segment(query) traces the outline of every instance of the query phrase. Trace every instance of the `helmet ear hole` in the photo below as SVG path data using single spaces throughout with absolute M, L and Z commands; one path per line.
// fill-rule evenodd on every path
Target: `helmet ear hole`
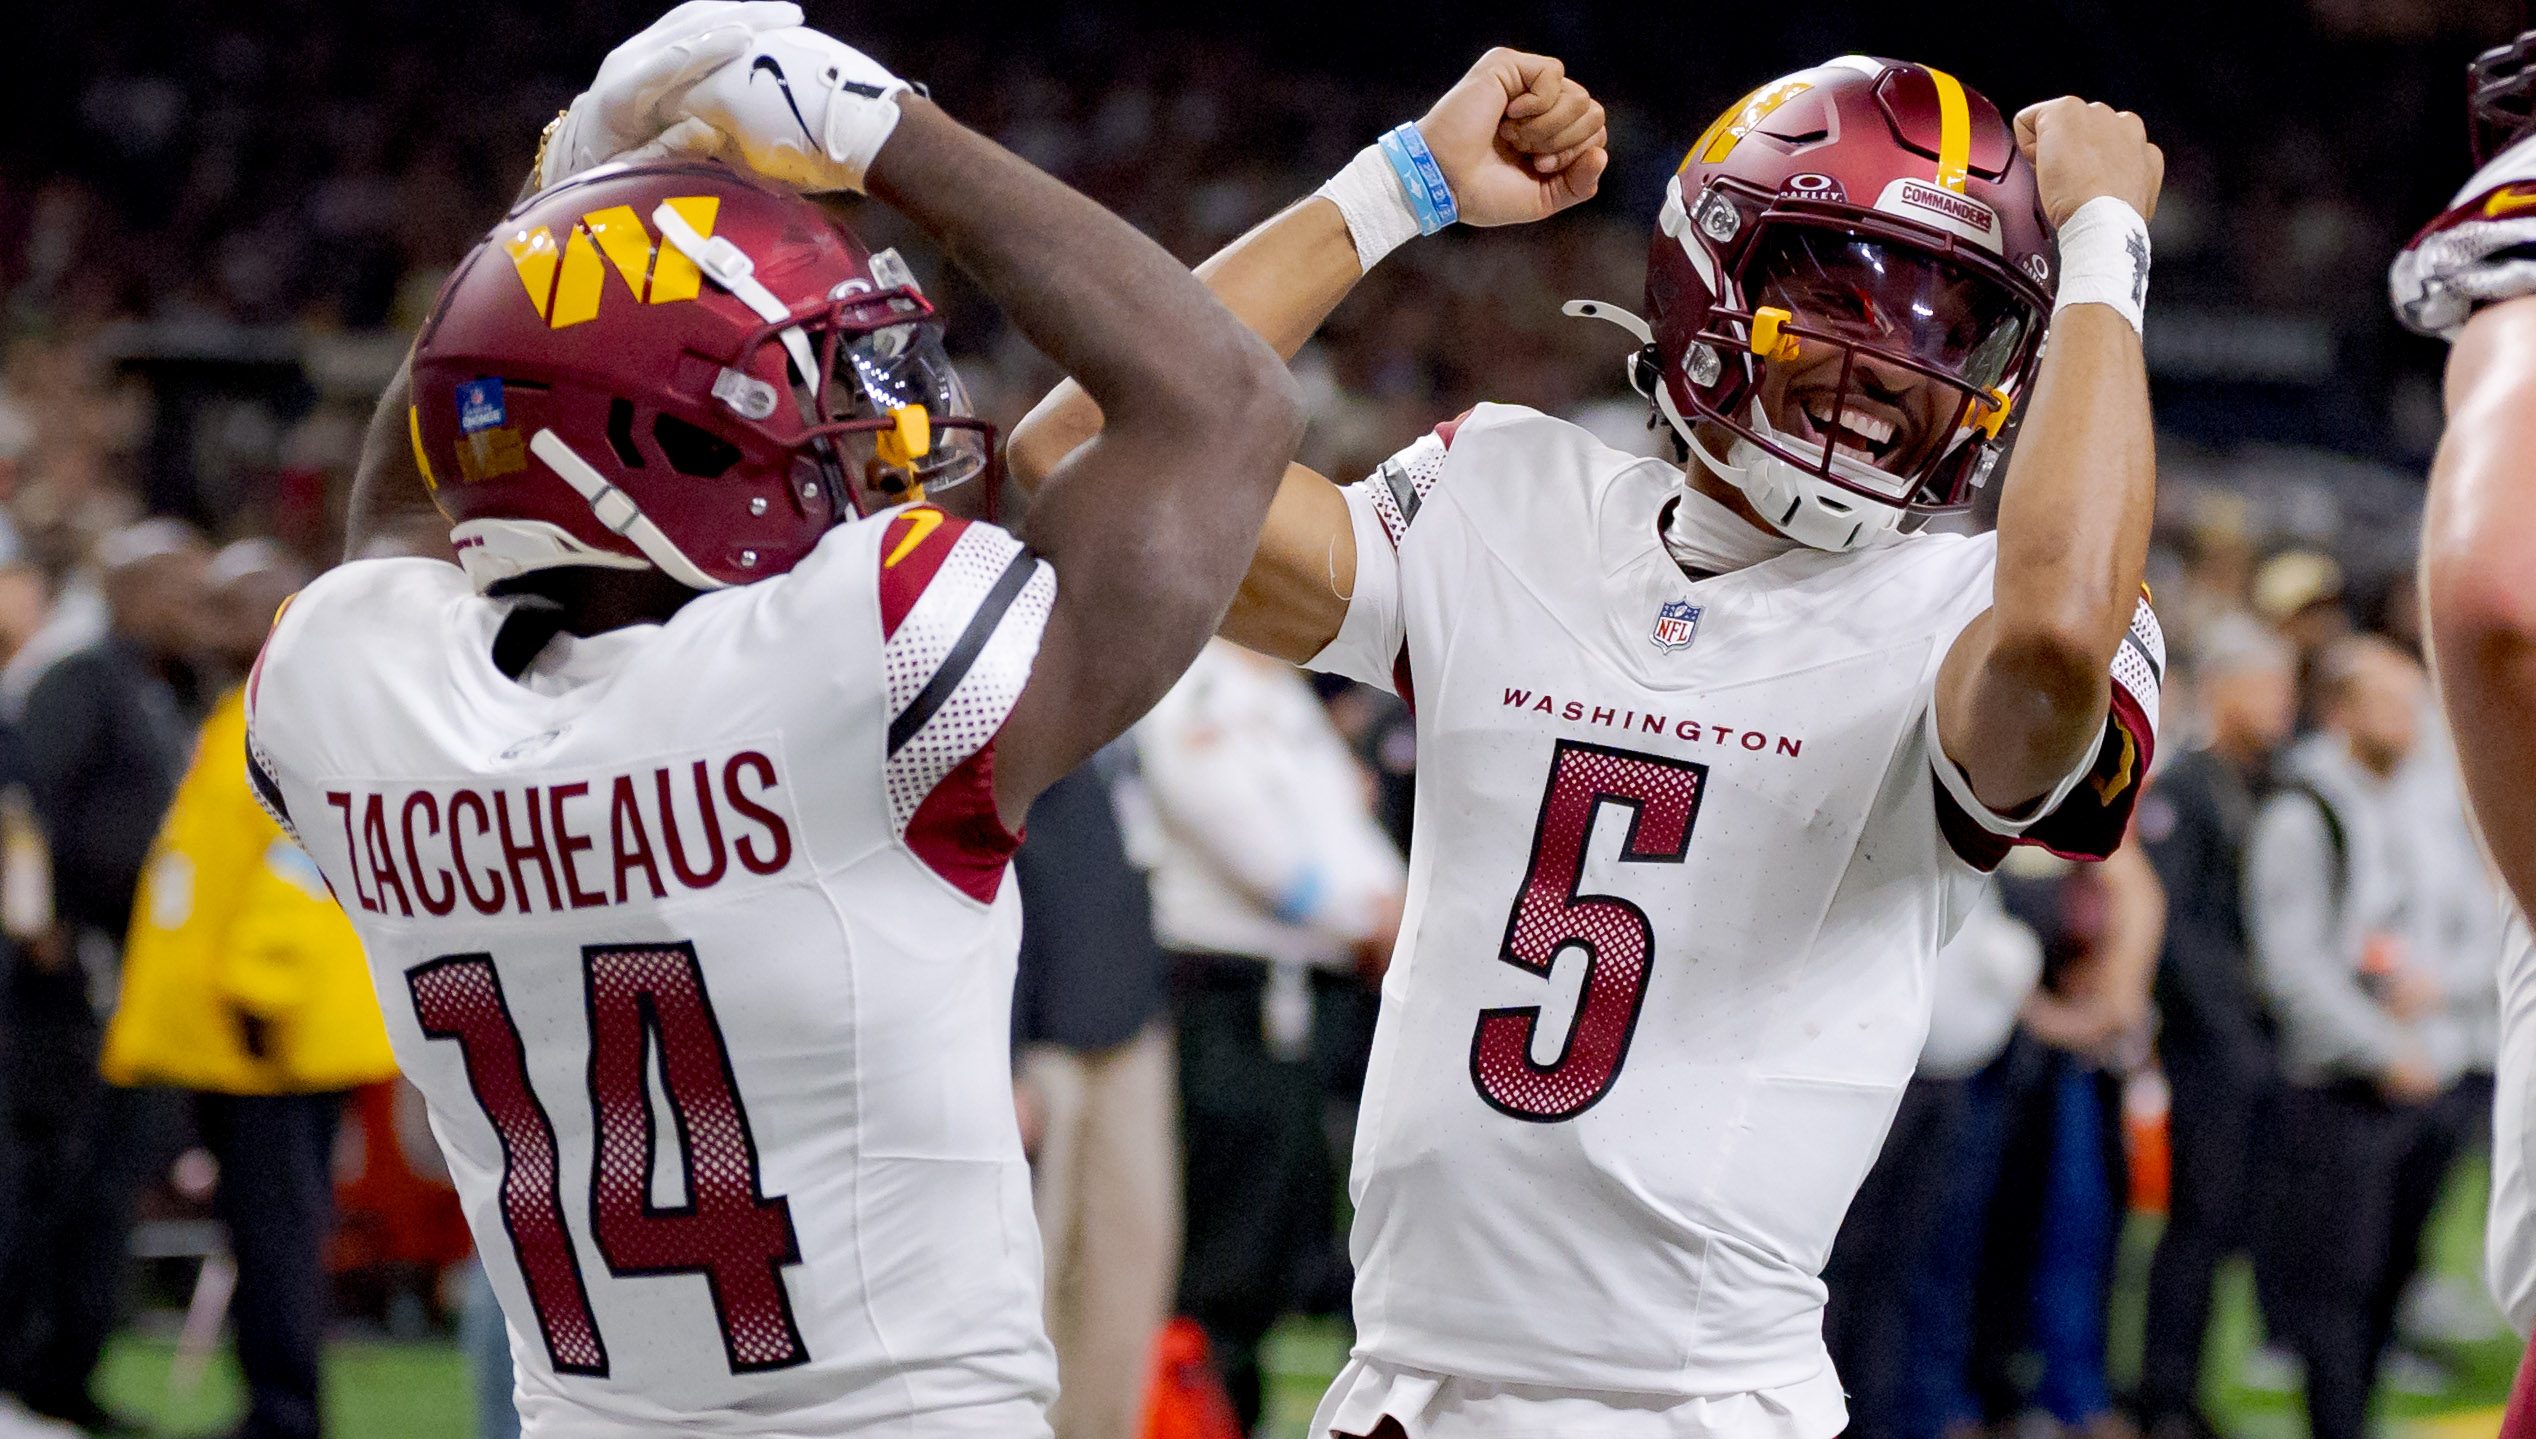
M 653 440 L 672 468 L 683 475 L 705 479 L 718 479 L 741 460 L 743 454 L 736 445 L 676 416 L 663 414 L 656 417 L 653 429 Z
M 634 408 L 630 400 L 617 396 L 610 401 L 606 433 L 614 453 L 620 463 L 631 470 L 644 468 L 644 459 L 634 440 L 633 431 Z

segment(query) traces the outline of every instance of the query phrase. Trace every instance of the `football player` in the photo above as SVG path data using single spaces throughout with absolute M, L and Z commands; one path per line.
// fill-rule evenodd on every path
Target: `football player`
M 2526 916 L 2536 910 L 2536 806 L 2529 803 L 2528 777 L 2536 766 L 2536 475 L 2536 276 L 2536 30 L 2477 58 L 2470 73 L 2470 113 L 2477 172 L 2393 262 L 2391 289 L 2399 316 L 2411 328 L 2452 341 L 2445 379 L 2447 422 L 2430 475 L 2422 560 L 2429 646 L 2475 820 L 2513 900 L 2500 979 L 2502 1005 L 2487 1262 L 2492 1289 L 2519 1331 L 2536 1330 L 2536 950 Z M 2503 1431 L 2514 1439 L 2536 1437 L 2536 1362 L 2524 1365 Z
M 2011 844 L 2100 859 L 2119 844 L 2153 745 L 2163 648 L 2140 583 L 2154 499 L 2151 421 L 2139 331 L 2162 160 L 2134 115 L 2066 98 L 2008 117 L 1950 75 L 1923 65 L 1848 55 L 1758 87 L 1693 141 L 1655 221 L 1643 319 L 1598 301 L 1569 307 L 1630 331 L 1629 373 L 1671 430 L 1679 463 L 1625 455 L 1551 415 L 1482 403 L 1346 489 L 1291 469 L 1225 633 L 1246 645 L 1396 692 L 1415 706 L 1420 763 L 1407 915 L 1388 976 L 1353 1165 L 1356 1350 L 1315 1419 L 1315 1435 L 1832 1436 L 1845 1411 L 1822 1341 L 1820 1267 L 1912 1070 L 1928 1017 L 1931 959 Z M 1549 58 L 1494 51 L 1433 107 L 1201 271 L 1234 310 L 1290 355 L 1389 248 L 1448 224 L 1533 221 L 1591 195 L 1606 160 L 1600 109 Z M 1096 398 L 1065 387 L 1015 435 L 1016 471 L 1030 483 L 1100 429 Z M 1995 536 L 1924 530 L 1990 479 L 2018 426 Z
M 1292 384 L 1277 359 L 1161 250 L 1108 213 L 955 122 L 871 59 L 822 36 L 757 23 L 791 6 L 684 6 L 549 134 L 546 174 L 604 158 L 669 97 L 773 104 L 800 124 L 793 158 L 819 188 L 867 190 L 937 239 L 1098 401 L 1112 424 L 1044 487 L 1029 547 L 931 504 L 931 494 L 995 484 L 992 432 L 971 416 L 916 276 L 799 196 L 707 161 L 598 166 L 524 200 L 455 270 L 424 327 L 365 481 L 356 537 L 380 529 L 399 451 L 448 515 L 458 560 L 356 560 L 312 584 L 279 617 L 251 682 L 250 778 L 310 852 L 361 933 L 400 1066 L 420 1089 L 510 1323 L 526 1433 L 1043 1435 L 1055 1378 L 1006 1050 L 1019 917 L 1005 867 L 1032 796 L 1138 717 L 1192 659 L 1226 607 L 1300 426 Z

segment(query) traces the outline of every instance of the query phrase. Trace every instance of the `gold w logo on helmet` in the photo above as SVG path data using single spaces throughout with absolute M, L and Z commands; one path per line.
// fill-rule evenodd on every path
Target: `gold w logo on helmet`
M 514 233 L 502 243 L 536 310 L 555 330 L 587 321 L 597 316 L 606 268 L 613 268 L 636 299 L 653 304 L 696 299 L 702 277 L 693 260 L 675 248 L 660 245 L 631 206 L 617 205 L 583 215 L 559 248 L 548 226 Z M 718 196 L 672 197 L 665 202 L 701 236 L 710 238 L 718 209 Z

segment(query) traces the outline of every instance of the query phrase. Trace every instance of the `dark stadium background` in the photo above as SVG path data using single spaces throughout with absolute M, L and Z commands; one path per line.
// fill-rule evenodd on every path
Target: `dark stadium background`
M 1382 128 L 1415 115 L 1491 43 L 1550 51 L 1611 105 L 1614 166 L 1594 204 L 1523 232 L 1458 233 L 1390 260 L 1342 312 L 1307 368 L 1319 405 L 1307 459 L 1349 477 L 1425 426 L 1483 397 L 1568 409 L 1624 398 L 1611 331 L 1558 319 L 1557 302 L 1585 294 L 1634 302 L 1654 199 L 1686 144 L 1722 107 L 1768 76 L 1850 50 L 1941 64 L 2009 109 L 2071 91 L 2140 111 L 2169 158 L 2149 344 L 2165 458 L 2161 538 L 2171 546 L 2214 525 L 2260 548 L 2295 542 L 2338 553 L 2364 606 L 2408 564 L 2422 467 L 2438 429 L 2437 347 L 2399 332 L 2384 303 L 2385 261 L 2467 174 L 2462 66 L 2521 22 L 2510 0 L 2004 0 L 2000 3 L 1293 0 L 1269 4 L 806 4 L 809 19 L 931 87 L 946 106 L 1127 215 L 1191 262 L 1316 184 Z M 55 522 L 125 488 L 220 535 L 265 529 L 317 551 L 330 544 L 363 419 L 445 271 L 509 204 L 545 122 L 658 6 L 619 0 L 130 0 L 117 6 L 12 4 L 0 26 L 0 342 L 33 434 L 0 448 L 0 493 L 40 548 Z M 377 1284 L 349 1296 L 368 1312 L 338 1364 L 338 1429 L 347 1435 L 464 1433 L 457 1364 L 442 1341 L 380 1338 L 412 1328 Z M 930 260 L 919 268 L 950 313 L 954 348 L 992 417 L 1009 422 L 1054 377 L 956 276 Z M 180 1405 L 168 1399 L 164 1316 L 116 1352 L 112 1380 L 126 1402 L 208 1429 L 224 1403 L 221 1377 Z M 1308 1404 L 1341 1339 L 1325 1327 L 1292 1335 L 1287 1405 Z M 2481 1223 L 2470 1184 L 2442 1221 L 2440 1262 L 2470 1267 Z M 2234 1396 L 2249 1433 L 2289 1432 L 2278 1401 Z M 2475 1397 L 2497 1403 L 2507 1347 L 2474 1359 Z M 2246 1344 L 2241 1294 L 2222 1342 Z M 875 238 L 900 237 L 887 215 L 868 216 Z

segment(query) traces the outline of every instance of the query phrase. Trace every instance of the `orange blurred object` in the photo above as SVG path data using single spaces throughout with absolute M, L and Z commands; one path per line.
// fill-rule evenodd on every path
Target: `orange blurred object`
M 2123 1115 L 2129 1178 L 2129 1207 L 2133 1212 L 2163 1215 L 2168 1212 L 2171 1176 L 2171 1153 L 2168 1122 L 2171 1092 L 2162 1074 L 2151 1071 L 2134 1077 L 2124 1088 Z
M 1157 1336 L 1141 1439 L 1243 1439 L 1241 1426 L 1212 1363 L 1208 1341 L 1201 1327 L 1193 1320 L 1181 1316 L 1170 1321 Z
M 454 1191 L 441 1174 L 420 1172 L 410 1160 L 398 1116 L 400 1079 L 365 1086 L 356 1092 L 346 1115 L 357 1133 L 358 1170 L 337 1175 L 338 1216 L 331 1266 L 337 1271 L 410 1266 L 435 1272 L 466 1257 L 474 1248 Z M 436 1152 L 427 1161 L 437 1168 Z

